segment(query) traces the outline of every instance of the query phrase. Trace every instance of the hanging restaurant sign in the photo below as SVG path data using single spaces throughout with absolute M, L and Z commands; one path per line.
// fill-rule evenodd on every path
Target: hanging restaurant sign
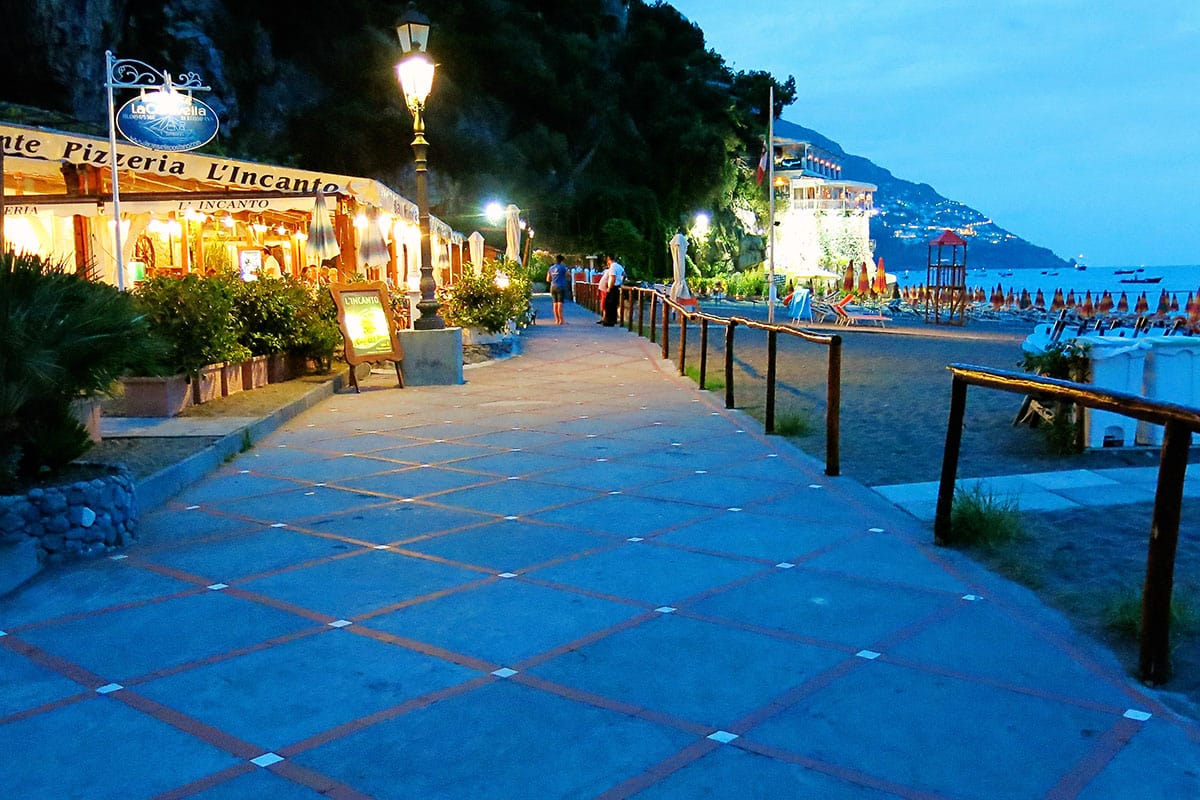
M 217 113 L 204 102 L 178 91 L 156 91 L 143 94 L 126 102 L 116 114 L 117 128 L 124 137 L 135 144 L 154 150 L 173 152 L 193 150 L 206 144 L 214 138 L 219 128 Z

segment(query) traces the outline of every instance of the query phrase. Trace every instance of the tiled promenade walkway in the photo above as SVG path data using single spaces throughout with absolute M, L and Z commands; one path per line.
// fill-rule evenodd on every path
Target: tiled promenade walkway
M 521 358 L 469 370 L 465 386 L 397 389 L 382 375 L 301 415 L 171 503 L 144 516 L 143 539 L 122 556 L 50 571 L 0 602 L 0 785 L 11 798 L 563 798 L 1187 798 L 1200 796 L 1200 732 L 1137 687 L 1106 652 L 1081 639 L 1031 595 L 930 544 L 929 528 L 848 478 L 827 479 L 820 465 L 675 376 L 654 346 L 619 329 L 602 329 L 572 306 L 568 326 L 534 328 Z

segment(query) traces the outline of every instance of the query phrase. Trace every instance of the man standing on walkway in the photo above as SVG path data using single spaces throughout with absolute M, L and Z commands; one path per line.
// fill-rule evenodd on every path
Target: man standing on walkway
M 607 258 L 607 266 L 601 277 L 598 288 L 603 293 L 603 312 L 602 325 L 611 327 L 617 324 L 618 312 L 620 300 L 620 288 L 624 281 L 625 275 L 625 268 L 610 254 Z
M 560 325 L 564 324 L 563 313 L 563 302 L 570 288 L 569 284 L 570 272 L 564 263 L 564 256 L 560 254 L 556 258 L 555 264 L 550 267 L 546 276 L 553 302 L 554 323 Z

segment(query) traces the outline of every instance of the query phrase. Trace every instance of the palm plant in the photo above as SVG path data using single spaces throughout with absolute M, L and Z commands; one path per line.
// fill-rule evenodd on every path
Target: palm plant
M 68 270 L 67 264 L 9 251 L 0 255 L 0 490 L 6 491 L 17 484 L 57 471 L 84 453 L 92 445 L 86 432 L 70 411 L 73 400 L 102 393 L 133 364 L 155 363 L 162 351 L 159 343 L 127 294 Z

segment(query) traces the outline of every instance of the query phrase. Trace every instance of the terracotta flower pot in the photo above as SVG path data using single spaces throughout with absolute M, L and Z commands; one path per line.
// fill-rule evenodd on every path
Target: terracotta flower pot
M 172 417 L 181 413 L 191 402 L 193 393 L 187 375 L 180 374 L 166 377 L 126 377 L 122 379 L 124 390 L 124 414 L 133 417 Z
M 224 364 L 211 364 L 201 368 L 193 377 L 193 389 L 192 402 L 197 405 L 214 400 L 221 397 L 221 374 Z

